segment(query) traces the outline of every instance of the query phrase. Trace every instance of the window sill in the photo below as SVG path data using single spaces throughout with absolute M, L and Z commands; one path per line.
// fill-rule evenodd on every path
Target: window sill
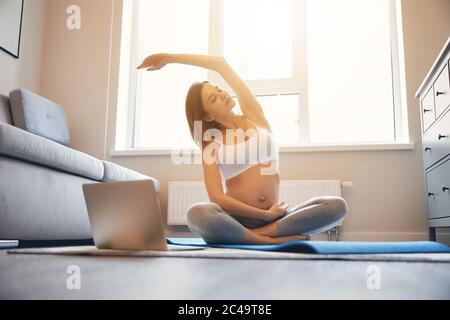
M 384 143 L 376 144 L 378 143 L 368 144 L 341 144 L 319 145 L 309 145 L 305 146 L 295 145 L 285 145 L 279 147 L 279 153 L 318 152 L 352 151 L 370 151 L 393 150 L 414 150 L 415 146 L 414 142 L 407 142 L 405 143 Z M 167 156 L 172 154 L 172 148 L 147 148 L 145 149 L 138 149 L 116 150 L 110 151 L 110 156 L 113 157 L 148 156 Z M 194 154 L 198 154 L 201 152 L 197 149 L 185 149 L 186 151 L 190 151 Z

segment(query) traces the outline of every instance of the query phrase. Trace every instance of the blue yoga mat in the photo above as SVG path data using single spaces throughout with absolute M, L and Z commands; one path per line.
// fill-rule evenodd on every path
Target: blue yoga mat
M 195 246 L 252 250 L 300 253 L 327 254 L 383 254 L 406 253 L 450 253 L 450 248 L 444 244 L 436 242 L 427 241 L 405 242 L 361 242 L 329 241 L 294 241 L 276 245 L 248 245 L 226 244 L 219 244 L 209 245 L 201 238 L 167 238 L 167 244 L 186 246 Z

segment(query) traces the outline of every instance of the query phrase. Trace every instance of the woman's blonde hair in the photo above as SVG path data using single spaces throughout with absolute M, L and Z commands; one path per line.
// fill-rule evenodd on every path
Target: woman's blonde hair
M 203 88 L 206 83 L 211 83 L 208 81 L 204 81 L 202 82 L 196 82 L 192 84 L 187 94 L 185 107 L 186 115 L 192 139 L 194 140 L 195 144 L 199 146 L 202 150 L 207 145 L 208 141 L 203 141 L 203 133 L 210 129 L 215 129 L 219 130 L 219 123 L 215 121 L 207 122 L 204 118 L 206 114 L 201 97 L 201 93 Z M 195 132 L 195 121 L 201 121 L 202 125 L 202 129 L 201 132 Z

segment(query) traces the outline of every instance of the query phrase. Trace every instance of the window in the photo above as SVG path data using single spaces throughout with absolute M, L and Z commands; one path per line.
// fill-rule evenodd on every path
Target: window
M 207 79 L 207 69 L 183 65 L 172 65 L 168 64 L 162 72 L 139 72 L 137 85 L 135 106 L 133 147 L 137 148 L 154 147 L 152 148 L 184 147 L 195 146 L 190 135 L 185 114 L 185 102 L 186 94 L 191 84 L 195 81 Z M 163 0 L 137 0 L 139 28 L 137 58 L 139 62 L 148 55 L 159 52 L 208 54 L 209 24 L 209 0 Z
M 394 115 L 391 56 L 389 0 L 311 0 L 307 2 L 308 72 L 310 143 L 394 142 L 394 132 Z
M 120 82 L 126 97 L 118 100 L 127 105 L 126 112 L 118 112 L 118 122 L 126 124 L 118 127 L 116 140 L 127 149 L 151 149 L 196 148 L 191 139 L 185 115 L 185 101 L 187 90 L 194 81 L 209 80 L 233 94 L 217 73 L 201 68 L 178 64 L 169 64 L 160 72 L 135 72 L 135 66 L 148 55 L 161 52 L 198 54 L 223 56 L 245 81 L 260 102 L 281 146 L 370 143 L 389 143 L 406 141 L 402 115 L 401 69 L 397 27 L 399 1 L 385 0 L 193 0 L 137 0 L 124 2 L 124 16 L 122 30 L 122 61 L 132 61 L 128 68 L 121 67 Z M 238 104 L 234 110 L 239 113 Z

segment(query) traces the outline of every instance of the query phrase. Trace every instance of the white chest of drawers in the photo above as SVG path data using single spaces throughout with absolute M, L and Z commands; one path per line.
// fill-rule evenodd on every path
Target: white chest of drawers
M 420 102 L 421 114 L 422 144 L 422 148 L 426 186 L 426 191 L 430 240 L 436 241 L 436 227 L 450 227 L 450 36 L 420 87 L 416 95 Z

